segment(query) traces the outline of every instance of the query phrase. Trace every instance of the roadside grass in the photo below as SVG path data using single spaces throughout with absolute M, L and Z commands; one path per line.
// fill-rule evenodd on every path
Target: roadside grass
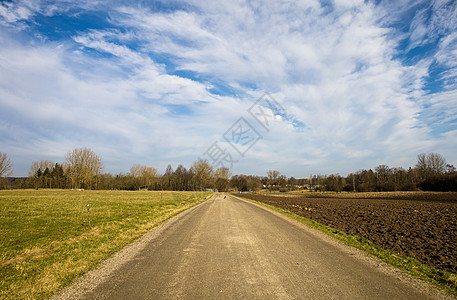
M 432 284 L 438 288 L 451 294 L 457 297 L 457 274 L 439 270 L 433 267 L 422 263 L 415 259 L 381 247 L 373 243 L 368 239 L 348 234 L 319 223 L 313 220 L 299 216 L 292 212 L 267 204 L 235 195 L 235 196 L 268 208 L 294 219 L 312 228 L 314 228 L 342 242 L 347 245 L 363 251 L 375 257 L 388 264 L 406 272 L 411 275 Z
M 14 191 L 0 191 L 0 299 L 40 299 L 48 297 L 71 282 L 77 277 L 92 269 L 104 260 L 145 233 L 153 227 L 185 210 L 202 202 L 213 193 L 199 192 L 92 191 L 50 190 L 16 190 Z M 90 218 L 90 229 L 88 225 L 87 203 L 89 204 Z

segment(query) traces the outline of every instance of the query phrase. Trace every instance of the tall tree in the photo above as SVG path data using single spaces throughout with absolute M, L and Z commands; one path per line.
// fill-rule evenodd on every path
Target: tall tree
M 12 173 L 12 167 L 13 165 L 11 161 L 8 157 L 6 153 L 4 153 L 0 152 L 0 188 L 2 188 L 3 184 L 3 180 L 4 176 L 5 178 L 11 175 Z
M 138 188 L 143 186 L 152 187 L 154 181 L 157 176 L 157 169 L 155 168 L 145 166 L 137 164 L 134 164 L 130 169 L 130 175 L 134 178 L 135 182 L 135 189 L 139 189 Z
M 213 168 L 210 163 L 206 160 L 205 160 L 200 159 L 192 163 L 191 170 L 193 171 L 194 175 L 194 182 L 196 186 L 196 188 L 200 189 L 211 188 L 213 185 L 213 178 L 214 180 L 213 172 Z
M 67 153 L 66 157 L 69 167 L 69 176 L 72 182 L 72 186 L 75 188 L 87 188 L 89 189 L 96 188 L 97 182 L 103 168 L 101 157 L 91 150 L 87 148 L 77 148 Z
M 446 173 L 446 161 L 443 156 L 437 153 L 428 153 L 430 154 L 420 153 L 417 158 L 417 164 L 416 166 L 419 170 L 423 178 L 426 179 L 439 175 Z
M 0 152 L 0 178 L 7 177 L 11 175 L 12 173 L 12 167 L 13 165 L 11 161 L 8 157 L 6 153 L 4 153 Z
M 231 176 L 231 172 L 229 168 L 225 167 L 219 167 L 215 172 L 216 179 L 217 178 L 227 179 L 228 180 Z
M 130 175 L 135 178 L 139 178 L 141 175 L 141 170 L 142 166 L 138 164 L 135 164 L 130 167 Z
M 216 178 L 215 182 L 215 186 L 217 190 L 221 192 L 225 192 L 229 190 L 230 186 L 230 181 L 229 179 L 231 175 L 230 169 L 226 167 L 219 167 L 215 172 L 215 178 Z
M 192 181 L 193 175 L 192 171 L 187 169 L 181 164 L 180 163 L 176 169 L 173 174 L 174 177 L 176 181 L 176 189 L 179 190 L 192 190 Z
M 152 187 L 157 176 L 157 169 L 152 167 L 146 167 L 146 166 L 142 169 L 141 176 L 142 180 L 142 184 L 145 186 Z
M 280 172 L 276 170 L 268 170 L 267 173 L 268 179 L 268 183 L 270 186 L 270 190 L 271 190 L 273 186 L 277 186 L 279 185 L 278 181 L 279 175 L 280 177 Z
M 168 164 L 167 168 L 163 176 L 162 177 L 164 188 L 168 190 L 174 190 L 174 182 L 173 169 L 171 165 L 172 164 Z
M 51 171 L 51 175 L 53 183 L 53 187 L 58 188 L 63 188 L 65 185 L 65 181 L 64 170 L 61 164 L 56 163 L 54 166 L 53 170 Z

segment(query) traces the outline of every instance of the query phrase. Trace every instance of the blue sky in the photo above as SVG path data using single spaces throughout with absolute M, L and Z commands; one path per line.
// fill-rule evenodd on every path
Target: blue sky
M 188 166 L 198 158 L 207 159 L 216 165 L 229 163 L 233 173 L 264 175 L 268 169 L 276 169 L 287 176 L 306 177 L 312 174 L 346 173 L 385 164 L 394 167 L 414 167 L 418 153 L 439 152 L 452 164 L 457 165 L 457 2 L 444 0 L 428 1 L 361 1 L 357 0 L 317 1 L 70 1 L 0 1 L 0 151 L 8 154 L 13 162 L 15 176 L 26 176 L 32 161 L 45 159 L 63 163 L 67 151 L 86 146 L 102 156 L 106 173 L 126 173 L 133 164 L 152 166 L 163 172 L 168 164 Z M 271 108 L 271 117 L 266 126 L 253 112 L 254 108 Z M 236 132 L 250 132 L 242 138 Z

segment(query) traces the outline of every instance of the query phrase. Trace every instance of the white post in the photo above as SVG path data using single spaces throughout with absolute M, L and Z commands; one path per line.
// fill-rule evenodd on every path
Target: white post
M 90 223 L 90 209 L 89 198 L 87 201 L 87 214 L 88 222 L 88 226 L 89 230 L 91 228 Z

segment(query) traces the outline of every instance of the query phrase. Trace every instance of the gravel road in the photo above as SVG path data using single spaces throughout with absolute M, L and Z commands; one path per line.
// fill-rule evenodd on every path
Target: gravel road
M 98 268 L 79 279 L 73 284 L 55 295 L 52 299 L 336 299 L 436 299 L 453 298 L 374 259 L 368 257 L 359 251 L 343 245 L 331 238 L 278 213 L 232 196 L 219 193 L 207 201 L 179 215 L 156 228 L 105 262 Z

